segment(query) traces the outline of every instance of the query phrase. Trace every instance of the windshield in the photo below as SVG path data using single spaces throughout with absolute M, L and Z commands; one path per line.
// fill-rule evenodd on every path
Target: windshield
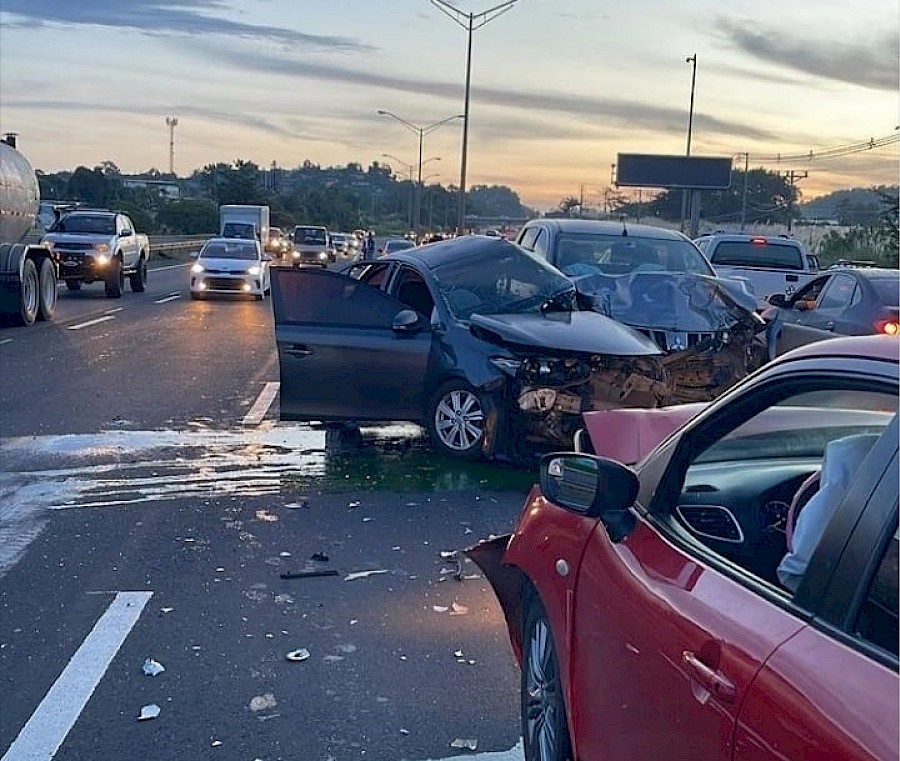
M 51 228 L 51 232 L 83 233 L 94 234 L 112 235 L 116 233 L 115 217 L 107 215 L 69 214 L 65 216 Z
M 415 247 L 415 244 L 409 241 L 403 240 L 390 240 L 385 245 L 385 251 L 394 251 L 403 250 Z
M 558 237 L 556 245 L 556 259 L 559 269 L 573 277 L 600 273 L 608 275 L 630 274 L 634 272 L 671 272 L 713 275 L 713 270 L 705 258 L 692 243 L 685 240 L 648 238 L 635 235 L 584 234 L 564 233 Z
M 321 228 L 310 228 L 296 227 L 293 234 L 293 239 L 295 243 L 299 243 L 313 245 L 326 245 L 327 239 L 327 234 L 325 229 Z
M 900 271 L 893 278 L 877 278 L 869 279 L 872 285 L 880 302 L 884 306 L 897 306 L 900 302 Z
M 201 252 L 200 257 L 205 258 L 240 259 L 259 259 L 255 244 L 236 240 L 233 242 L 217 241 L 207 243 Z
M 543 260 L 516 246 L 508 245 L 499 255 L 493 247 L 485 253 L 440 265 L 434 271 L 440 292 L 448 308 L 457 319 L 466 320 L 473 314 L 503 314 L 537 312 L 549 301 L 558 300 L 560 295 L 574 292 L 574 284 Z

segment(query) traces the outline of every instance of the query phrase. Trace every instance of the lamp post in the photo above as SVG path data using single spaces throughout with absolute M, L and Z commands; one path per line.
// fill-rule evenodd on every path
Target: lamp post
M 418 136 L 418 169 L 415 198 L 415 209 L 413 223 L 413 228 L 418 235 L 420 229 L 422 178 L 423 157 L 424 136 L 431 133 L 452 120 L 463 118 L 462 114 L 453 115 L 439 121 L 423 126 L 417 125 L 389 111 L 379 109 L 377 114 L 390 117 Z
M 697 53 L 685 58 L 685 62 L 692 64 L 692 72 L 689 111 L 687 134 L 686 149 L 686 156 L 690 158 L 691 152 L 692 129 L 694 106 L 697 63 Z M 687 210 L 688 190 L 684 189 L 682 195 L 682 200 L 680 224 L 680 231 L 684 233 L 685 222 Z
M 410 185 L 410 192 L 408 218 L 410 228 L 414 230 L 414 202 L 413 198 L 414 194 L 413 187 L 414 182 L 413 175 L 416 164 L 407 162 L 392 154 L 384 153 L 380 155 L 400 165 L 407 174 Z M 440 161 L 441 157 L 437 156 L 433 156 L 419 162 L 419 170 L 420 176 L 422 167 L 433 161 Z
M 466 215 L 466 182 L 471 82 L 473 33 L 502 14 L 512 9 L 519 0 L 508 0 L 479 13 L 466 13 L 445 0 L 428 0 L 431 4 L 467 31 L 467 55 L 463 120 L 464 118 L 461 158 L 458 216 L 458 234 L 464 234 Z

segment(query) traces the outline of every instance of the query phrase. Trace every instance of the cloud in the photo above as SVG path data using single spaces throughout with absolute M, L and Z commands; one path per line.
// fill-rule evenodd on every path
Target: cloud
M 45 111 L 75 111 L 98 112 L 153 116 L 161 119 L 163 114 L 172 113 L 197 117 L 211 121 L 223 122 L 251 128 L 280 137 L 319 139 L 309 136 L 300 135 L 297 131 L 286 128 L 263 118 L 232 112 L 226 112 L 195 105 L 184 104 L 180 105 L 162 104 L 123 105 L 110 103 L 40 99 L 4 99 L 4 108 L 35 109 Z
M 16 19 L 7 25 L 32 28 L 36 25 L 51 25 L 62 24 L 126 29 L 153 36 L 193 36 L 220 35 L 258 40 L 262 39 L 284 44 L 310 46 L 331 51 L 370 51 L 373 47 L 346 37 L 310 34 L 276 26 L 251 24 L 225 18 L 220 14 L 228 10 L 228 3 L 220 0 L 76 0 L 4 0 L 2 10 Z
M 895 30 L 874 35 L 864 42 L 856 44 L 829 41 L 817 42 L 805 37 L 801 39 L 791 39 L 781 30 L 760 28 L 758 23 L 736 22 L 722 17 L 716 24 L 717 29 L 741 51 L 761 61 L 818 77 L 877 90 L 897 91 L 900 80 L 900 45 Z
M 472 92 L 472 99 L 497 106 L 529 111 L 542 115 L 563 114 L 606 127 L 614 125 L 631 130 L 642 128 L 664 132 L 681 131 L 686 121 L 684 109 L 617 99 L 601 98 L 553 92 L 520 91 L 475 85 Z M 243 70 L 254 70 L 276 75 L 369 87 L 454 100 L 458 104 L 463 100 L 462 84 L 381 74 L 370 69 L 354 68 L 327 63 L 276 57 L 255 51 L 251 53 L 230 49 L 194 46 L 191 52 Z M 695 113 L 694 124 L 707 131 L 736 137 L 760 140 L 774 140 L 775 133 L 740 122 L 731 122 Z

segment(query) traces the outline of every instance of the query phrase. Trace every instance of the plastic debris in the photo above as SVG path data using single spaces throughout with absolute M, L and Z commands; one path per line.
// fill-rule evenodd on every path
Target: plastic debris
M 165 667 L 157 661 L 148 657 L 144 662 L 142 666 L 142 671 L 145 675 L 154 677 L 165 671 Z
M 266 509 L 255 510 L 255 515 L 256 519 L 265 522 L 277 522 L 279 518 Z
M 220 566 L 215 569 L 216 572 L 219 573 L 225 572 L 226 570 L 225 568 Z
M 310 653 L 306 648 L 301 648 L 290 652 L 286 654 L 286 659 L 293 662 L 299 662 L 304 661 L 310 658 Z
M 457 551 L 440 551 L 440 558 L 446 559 L 453 558 L 457 556 Z
M 432 608 L 434 612 L 443 613 L 447 612 L 450 609 L 446 606 L 444 606 L 434 605 Z
M 351 573 L 344 577 L 344 581 L 349 581 L 364 578 L 375 575 L 379 575 L 388 573 L 388 570 L 384 569 L 373 570 L 356 572 Z
M 476 752 L 478 743 L 477 739 L 461 738 L 456 738 L 450 743 L 450 747 L 456 749 L 461 749 Z
M 311 556 L 310 560 L 318 562 L 329 562 L 330 559 L 328 555 L 322 552 L 316 552 Z
M 251 699 L 249 706 L 250 710 L 255 713 L 269 709 L 277 706 L 277 701 L 272 693 L 265 693 L 267 694 L 256 696 Z
M 339 576 L 339 571 L 332 569 L 307 569 L 293 572 L 288 572 L 280 574 L 280 578 L 285 579 L 311 578 L 318 577 Z
M 295 502 L 287 503 L 283 506 L 290 509 L 300 509 L 308 507 L 308 500 L 300 500 Z
M 401 728 L 400 729 L 399 731 L 401 735 L 409 735 L 410 733 L 409 729 Z
M 279 553 L 279 557 L 288 558 L 286 557 L 291 557 L 291 553 L 287 551 L 283 551 Z
M 466 615 L 469 611 L 468 607 L 462 605 L 454 602 L 451 607 L 450 615 Z
M 159 610 L 163 613 L 169 613 L 174 611 L 174 607 L 163 607 Z
M 349 508 L 356 508 L 360 506 L 360 501 L 351 501 L 348 505 Z
M 370 522 L 374 519 L 370 517 L 364 517 L 362 520 L 362 522 Z
M 160 713 L 160 707 L 155 704 L 150 704 L 142 707 L 137 720 L 142 721 L 154 719 L 158 717 Z
M 223 744 L 220 740 L 215 740 L 211 742 L 211 747 L 218 747 L 222 745 Z
M 464 654 L 463 655 L 463 651 L 459 650 L 455 651 L 454 652 L 454 656 L 457 658 L 462 658 Z

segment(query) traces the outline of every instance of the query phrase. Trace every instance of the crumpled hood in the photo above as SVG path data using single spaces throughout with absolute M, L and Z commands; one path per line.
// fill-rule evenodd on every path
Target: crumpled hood
M 631 326 L 659 330 L 690 332 L 706 332 L 732 329 L 740 325 L 761 330 L 765 324 L 756 316 L 757 299 L 738 282 L 712 276 L 684 273 L 640 272 L 627 275 L 613 276 L 601 274 L 583 276 L 575 279 L 577 290 L 588 297 L 595 311 Z
M 41 242 L 60 243 L 75 243 L 88 247 L 94 244 L 101 243 L 109 244 L 114 235 L 110 234 L 84 233 L 73 233 L 53 232 L 42 235 Z
M 546 349 L 551 352 L 559 351 L 622 356 L 654 356 L 662 353 L 653 341 L 625 325 L 595 312 L 582 311 L 578 312 L 552 312 L 544 313 L 488 315 L 473 314 L 470 319 L 473 330 L 479 337 L 498 343 L 521 347 Z

